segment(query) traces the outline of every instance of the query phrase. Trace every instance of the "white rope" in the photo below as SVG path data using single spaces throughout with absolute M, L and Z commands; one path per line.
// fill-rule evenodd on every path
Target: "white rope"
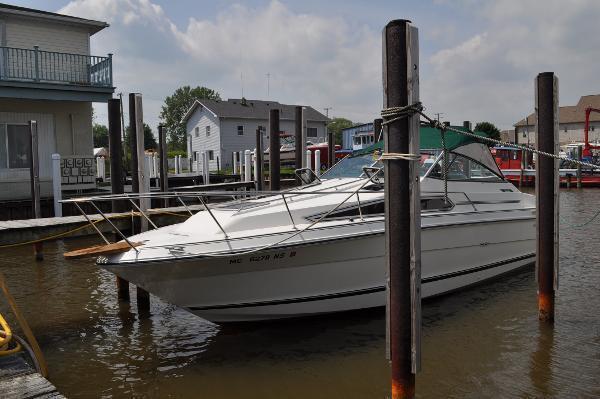
M 420 161 L 421 157 L 419 154 L 405 153 L 384 153 L 377 159 L 380 160 L 397 160 L 416 161 Z

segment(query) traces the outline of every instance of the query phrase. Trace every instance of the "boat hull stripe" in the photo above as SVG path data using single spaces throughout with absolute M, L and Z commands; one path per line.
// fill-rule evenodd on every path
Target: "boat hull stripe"
M 252 307 L 273 306 L 278 305 L 309 302 L 350 297 L 360 295 L 365 295 L 386 291 L 386 286 L 377 286 L 369 288 L 342 292 L 304 297 L 283 299 L 269 301 L 253 302 L 195 307 L 188 307 L 189 310 L 196 311 L 209 310 L 228 309 Z M 444 274 L 421 279 L 424 284 L 470 274 L 506 265 L 512 263 L 533 258 L 535 257 L 535 253 L 521 256 L 468 269 Z

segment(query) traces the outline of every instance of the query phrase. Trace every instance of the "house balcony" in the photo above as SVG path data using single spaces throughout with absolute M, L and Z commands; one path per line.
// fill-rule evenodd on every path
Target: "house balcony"
M 83 101 L 104 102 L 111 98 L 114 91 L 112 67 L 112 55 L 105 56 L 96 56 L 45 51 L 36 47 L 30 49 L 0 47 L 0 97 L 7 98 Z

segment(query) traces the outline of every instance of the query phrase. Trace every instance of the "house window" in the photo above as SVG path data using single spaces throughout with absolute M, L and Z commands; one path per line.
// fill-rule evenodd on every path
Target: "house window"
M 199 127 L 195 127 L 195 137 L 199 137 Z
M 209 137 L 210 135 L 210 126 L 206 126 L 206 136 Z
M 29 168 L 29 155 L 30 147 L 29 138 L 30 138 L 28 125 L 6 124 L 2 124 L 0 127 L 0 169 L 10 169 Z
M 317 137 L 317 128 L 315 127 L 308 127 L 307 130 L 307 137 Z
M 244 127 L 243 125 L 239 125 L 238 127 L 237 125 L 237 134 L 240 136 L 244 135 Z
M 214 160 L 214 152 L 213 150 L 209 150 L 208 153 L 209 160 L 212 160 L 210 161 Z

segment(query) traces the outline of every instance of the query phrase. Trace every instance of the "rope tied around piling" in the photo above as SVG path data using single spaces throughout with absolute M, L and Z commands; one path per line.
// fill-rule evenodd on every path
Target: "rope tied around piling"
M 383 119 L 381 131 L 379 133 L 378 141 L 381 139 L 384 126 L 392 123 L 421 113 L 424 109 L 421 102 L 416 102 L 416 103 L 401 107 L 392 107 L 381 110 L 381 115 Z M 389 160 L 419 161 L 421 158 L 420 154 L 404 153 L 382 153 L 378 160 L 384 161 Z

